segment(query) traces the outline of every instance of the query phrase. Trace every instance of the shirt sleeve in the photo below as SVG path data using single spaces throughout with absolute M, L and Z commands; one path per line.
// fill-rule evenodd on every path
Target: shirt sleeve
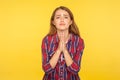
M 77 74 L 79 72 L 80 68 L 81 59 L 84 47 L 84 43 L 83 39 L 79 38 L 79 40 L 78 45 L 76 49 L 76 53 L 74 57 L 73 58 L 73 62 L 70 66 L 69 65 L 67 69 L 69 69 L 67 70 L 73 73 L 73 74 Z
M 42 67 L 45 73 L 49 74 L 50 73 L 54 70 L 53 69 L 50 64 L 49 61 L 49 56 L 47 46 L 48 46 L 47 43 L 48 40 L 47 40 L 44 38 L 42 42 L 42 47 L 41 45 L 42 49 Z

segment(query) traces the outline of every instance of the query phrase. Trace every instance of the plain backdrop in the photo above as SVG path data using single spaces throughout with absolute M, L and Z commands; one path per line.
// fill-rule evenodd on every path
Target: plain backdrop
M 48 33 L 49 29 L 50 18 L 52 13 L 55 8 L 62 5 L 68 7 L 73 12 L 75 19 L 76 22 L 79 28 L 81 36 L 84 40 L 85 44 L 85 47 L 84 52 L 82 57 L 81 68 L 79 75 L 81 78 L 81 80 L 120 80 L 120 75 L 119 77 L 120 71 L 120 1 L 118 0 L 0 0 L 0 80 L 42 80 L 44 73 L 42 69 L 42 64 L 41 46 L 42 40 L 47 33 Z

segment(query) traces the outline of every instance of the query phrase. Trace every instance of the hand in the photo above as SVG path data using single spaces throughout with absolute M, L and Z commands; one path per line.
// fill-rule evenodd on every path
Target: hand
M 65 41 L 66 43 L 65 39 L 65 35 L 64 34 L 60 34 L 62 35 L 59 35 L 59 38 L 60 40 L 58 48 L 61 52 L 65 50 L 66 49 L 66 45 Z

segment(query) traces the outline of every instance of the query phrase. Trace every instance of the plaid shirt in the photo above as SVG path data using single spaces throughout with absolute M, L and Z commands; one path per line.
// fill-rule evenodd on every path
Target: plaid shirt
M 73 60 L 73 63 L 69 66 L 66 65 L 63 54 L 61 53 L 59 57 L 59 59 L 54 69 L 51 66 L 49 62 L 49 61 L 57 49 L 57 48 L 59 44 L 59 39 L 57 34 L 51 35 L 53 36 L 48 36 L 48 35 L 43 39 L 42 44 L 42 66 L 45 73 L 44 78 L 43 76 L 43 80 L 80 80 L 79 75 L 78 77 L 78 73 L 80 69 L 80 67 L 81 59 L 84 47 L 84 43 L 83 39 L 82 39 L 78 36 L 71 33 L 70 39 L 69 39 L 67 44 L 66 45 L 67 48 L 70 55 Z

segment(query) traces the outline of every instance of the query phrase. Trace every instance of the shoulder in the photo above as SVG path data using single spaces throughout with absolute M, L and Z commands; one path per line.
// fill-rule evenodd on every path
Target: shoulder
M 80 36 L 73 34 L 72 35 L 72 41 L 76 43 L 76 44 L 80 46 L 84 46 L 84 42 L 83 38 L 80 37 Z
M 43 39 L 42 41 L 48 42 L 52 40 L 55 35 L 49 35 L 47 34 Z
M 73 41 L 77 41 L 84 42 L 83 38 L 82 38 L 79 36 L 74 34 L 70 34 L 72 35 L 72 39 Z

